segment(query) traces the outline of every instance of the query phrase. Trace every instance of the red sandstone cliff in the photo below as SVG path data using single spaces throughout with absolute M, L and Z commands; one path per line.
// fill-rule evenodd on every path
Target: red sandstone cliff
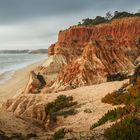
M 132 68 L 135 60 L 140 54 L 140 17 L 134 17 L 130 18 L 126 18 L 115 20 L 110 23 L 98 25 L 93 27 L 75 26 L 59 33 L 58 39 L 57 43 L 50 46 L 48 52 L 50 56 L 55 55 L 64 55 L 67 59 L 68 64 L 63 67 L 58 76 L 56 80 L 52 86 L 52 89 L 63 89 L 73 87 L 88 85 L 99 83 L 106 81 L 106 75 L 122 71 L 128 70 Z

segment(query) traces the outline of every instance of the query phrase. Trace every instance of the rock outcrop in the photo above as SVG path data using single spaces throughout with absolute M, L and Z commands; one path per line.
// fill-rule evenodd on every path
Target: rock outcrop
M 25 89 L 24 93 L 38 93 L 41 86 L 41 82 L 37 79 L 37 76 L 33 70 L 32 72 L 31 70 L 30 75 L 29 81 Z
M 64 66 L 65 65 L 67 64 L 67 60 L 65 56 L 63 55 L 55 55 L 57 54 L 50 56 L 47 60 L 42 63 L 42 65 L 38 67 L 33 71 L 30 74 L 30 76 L 26 87 L 24 91 L 25 94 L 38 93 L 42 92 L 43 87 L 44 88 L 44 84 L 42 87 L 41 81 L 39 81 L 38 76 L 37 78 L 38 73 L 42 76 L 45 81 L 46 85 L 46 87 L 50 87 L 54 81 L 57 77 L 57 76 L 60 71 Z
M 3 108 L 4 108 L 9 111 L 12 112 L 17 116 L 19 116 L 25 119 L 25 118 L 28 119 L 28 117 L 34 119 L 42 121 L 45 120 L 46 116 L 45 109 L 44 100 L 45 100 L 44 96 L 42 97 L 43 96 L 29 95 L 21 95 L 15 99 L 11 99 L 7 100 L 7 102 L 3 104 Z
M 51 87 L 51 89 L 56 91 L 74 88 L 81 86 L 96 84 L 106 81 L 106 74 L 112 74 L 117 73 L 121 71 L 128 71 L 134 67 L 134 63 L 135 59 L 139 56 L 140 52 L 140 40 L 139 42 L 140 34 L 140 17 L 132 17 L 130 18 L 126 18 L 115 20 L 110 23 L 103 24 L 96 26 L 91 27 L 79 26 L 75 26 L 68 29 L 59 33 L 58 42 L 50 46 L 48 52 L 51 57 L 55 55 L 60 55 L 64 56 L 67 60 L 68 64 L 63 67 L 60 71 L 55 82 Z

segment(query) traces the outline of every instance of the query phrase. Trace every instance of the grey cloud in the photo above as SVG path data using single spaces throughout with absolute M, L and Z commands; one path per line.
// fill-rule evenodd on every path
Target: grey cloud
M 28 18 L 28 19 L 36 17 L 45 16 L 49 17 L 49 16 L 65 14 L 74 13 L 89 9 L 94 10 L 92 11 L 100 10 L 104 11 L 110 9 L 121 9 L 123 8 L 129 10 L 127 9 L 132 9 L 138 5 L 140 6 L 140 1 L 138 0 L 0 0 L 0 21 L 3 22 L 10 22 L 18 21 Z
M 90 4 L 94 2 L 91 0 L 54 0 L 0 0 L 0 19 L 1 23 L 3 21 L 7 22 L 16 20 L 21 20 L 26 18 L 30 18 L 44 16 L 50 16 L 55 15 L 64 14 L 72 12 L 76 12 L 89 7 L 89 3 Z
M 42 48 L 47 48 L 50 44 L 55 42 L 57 39 L 57 35 L 59 31 L 69 27 L 70 26 L 76 24 L 84 18 L 88 17 L 93 18 L 98 15 L 104 15 L 108 11 L 113 11 L 117 10 L 124 11 L 122 10 L 133 11 L 137 11 L 140 7 L 140 0 L 0 0 L 0 49 L 16 49 L 35 48 L 33 49 Z

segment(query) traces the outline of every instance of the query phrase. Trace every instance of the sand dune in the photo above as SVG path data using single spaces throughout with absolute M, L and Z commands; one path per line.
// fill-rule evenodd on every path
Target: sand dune
M 79 108 L 76 108 L 78 112 L 76 115 L 70 116 L 66 118 L 59 118 L 58 121 L 58 125 L 57 129 L 64 127 L 70 129 L 74 131 L 72 132 L 78 133 L 80 132 L 89 133 L 90 127 L 90 126 L 101 118 L 103 114 L 104 114 L 109 110 L 114 108 L 116 106 L 108 105 L 110 104 L 105 104 L 101 102 L 102 97 L 103 97 L 108 93 L 120 88 L 124 83 L 128 82 L 128 80 L 123 80 L 125 81 L 117 82 L 112 82 L 104 83 L 97 85 L 82 87 L 72 90 L 49 94 L 43 94 L 42 97 L 48 101 L 54 100 L 58 95 L 69 95 L 74 97 L 74 100 L 78 102 L 78 104 Z M 13 132 L 19 132 L 24 134 L 28 134 L 29 132 L 27 128 L 31 126 L 30 125 L 22 120 L 17 118 L 13 116 L 13 114 L 0 110 L 0 114 L 2 114 L 2 116 L 0 118 L 0 126 L 1 130 L 8 132 L 8 133 Z M 48 134 L 44 132 L 37 128 L 35 128 L 30 131 L 30 132 L 34 131 L 35 132 L 39 135 L 40 139 L 41 140 L 43 140 L 43 137 Z M 101 133 L 102 127 L 95 133 Z M 90 110 L 91 112 L 89 113 L 85 112 L 85 110 Z M 37 96 L 42 96 L 40 95 L 35 95 L 37 99 Z M 20 124 L 20 126 L 16 127 L 15 126 Z M 29 95 L 24 95 L 27 96 Z M 12 117 L 12 121 L 11 119 Z M 10 128 L 9 126 L 10 124 Z M 43 132 L 43 136 L 42 134 Z

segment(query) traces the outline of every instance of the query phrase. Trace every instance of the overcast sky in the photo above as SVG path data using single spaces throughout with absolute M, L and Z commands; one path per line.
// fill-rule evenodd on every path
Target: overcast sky
M 140 7 L 140 0 L 0 0 L 0 49 L 29 49 L 48 48 L 50 44 L 57 41 L 57 37 L 59 30 L 62 30 L 72 25 L 76 24 L 84 18 L 93 18 L 97 15 L 104 16 L 106 12 L 111 11 L 122 11 L 126 10 L 127 11 L 136 12 Z

